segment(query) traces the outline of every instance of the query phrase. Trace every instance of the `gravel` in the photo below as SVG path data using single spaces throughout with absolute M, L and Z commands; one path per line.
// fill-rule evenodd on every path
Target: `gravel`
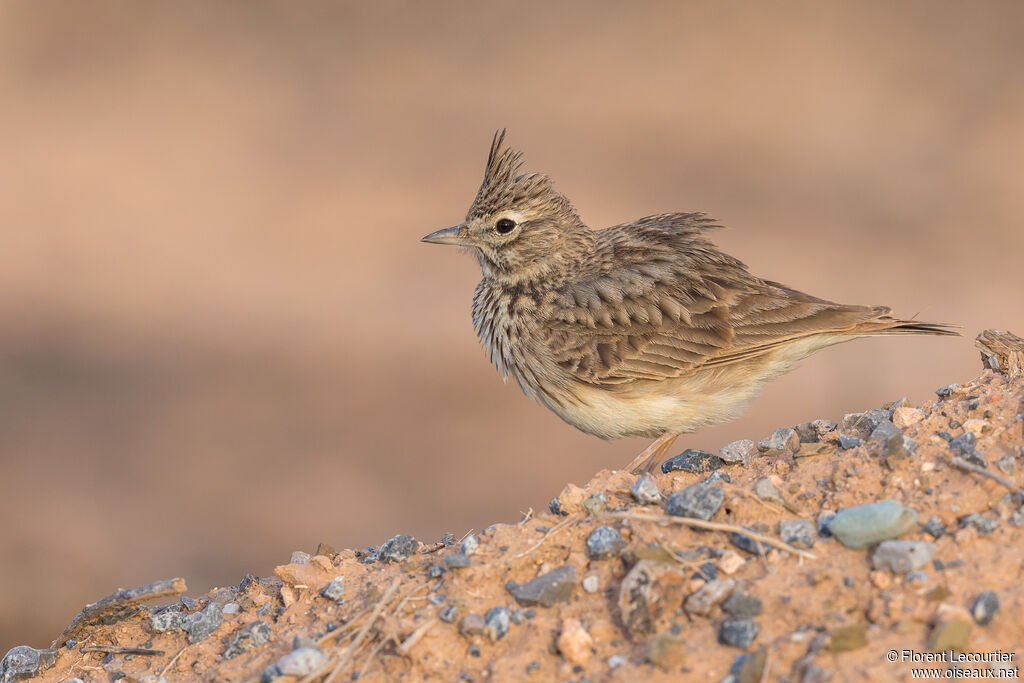
M 667 460 L 661 465 L 662 473 L 668 473 L 674 471 L 684 471 L 692 473 L 707 473 L 717 469 L 726 463 L 723 459 L 710 452 L 693 449 L 687 449 L 682 453 Z
M 412 535 L 397 535 L 384 542 L 378 551 L 379 558 L 384 561 L 393 563 L 403 561 L 412 555 L 419 547 L 419 543 Z
M 961 518 L 960 522 L 962 526 L 969 526 L 974 528 L 981 534 L 987 534 L 991 533 L 997 529 L 999 525 L 999 520 L 985 517 L 977 513 L 971 513 Z
M 946 533 L 947 527 L 938 516 L 933 516 L 922 526 L 922 530 L 937 540 Z
M 161 632 L 173 631 L 181 627 L 183 617 L 182 612 L 183 606 L 179 603 L 175 603 L 152 615 L 150 619 L 150 624 L 154 631 Z
M 720 625 L 718 637 L 720 643 L 744 649 L 750 646 L 756 637 L 759 631 L 759 627 L 757 623 L 750 619 L 745 618 L 741 619 L 727 618 Z
M 325 598 L 333 601 L 337 603 L 343 601 L 344 586 L 340 577 L 329 582 L 321 591 L 320 595 Z
M 468 534 L 462 541 L 460 545 L 461 553 L 468 556 L 475 554 L 479 546 L 479 542 L 476 536 L 472 534 Z
M 801 443 L 816 443 L 821 441 L 827 433 L 836 429 L 837 423 L 832 421 L 819 419 L 794 426 Z
M 841 509 L 828 524 L 829 531 L 845 546 L 855 549 L 862 549 L 888 539 L 896 538 L 910 529 L 917 521 L 917 512 L 892 499 L 878 502 Z
M 631 493 L 635 500 L 641 505 L 660 505 L 663 499 L 655 481 L 651 475 L 644 473 L 639 476 L 631 489 Z
M 787 520 L 780 522 L 779 529 L 779 534 L 783 542 L 793 546 L 800 547 L 809 548 L 813 545 L 816 535 L 815 525 L 812 521 L 804 519 L 798 519 L 794 520 Z
M 224 657 L 228 659 L 238 656 L 268 642 L 272 634 L 271 626 L 266 622 L 259 620 L 247 624 L 237 631 L 224 653 Z
M 458 607 L 454 605 L 448 605 L 440 610 L 438 615 L 441 620 L 447 623 L 453 623 L 458 615 Z
M 613 527 L 607 526 L 601 526 L 593 530 L 588 537 L 586 542 L 588 555 L 592 559 L 603 559 L 617 555 L 626 545 L 619 531 Z
M 37 649 L 24 645 L 12 647 L 0 662 L 0 681 L 16 681 L 30 678 L 51 667 L 56 663 L 57 655 L 57 649 Z
M 523 584 L 509 583 L 506 587 L 521 605 L 550 607 L 557 603 L 568 601 L 572 594 L 577 580 L 577 573 L 575 567 L 569 566 L 563 566 L 541 575 Z
M 705 616 L 711 613 L 712 608 L 726 600 L 736 587 L 736 581 L 731 579 L 708 581 L 695 592 L 686 598 L 683 606 L 685 611 L 691 614 Z
M 282 675 L 305 676 L 318 671 L 326 665 L 328 660 L 326 656 L 318 647 L 301 647 L 280 658 L 276 663 L 276 667 Z
M 722 460 L 727 463 L 741 463 L 744 467 L 749 466 L 751 460 L 757 453 L 757 448 L 755 444 L 752 440 L 739 440 L 731 443 L 720 449 L 719 455 Z
M 851 435 L 840 435 L 838 439 L 839 447 L 844 450 L 849 450 L 863 445 L 864 441 L 859 437 Z
M 485 617 L 485 628 L 491 640 L 496 641 L 502 639 L 507 635 L 509 628 L 509 611 L 503 606 L 498 606 L 489 610 Z
M 993 620 L 1000 610 L 1001 604 L 998 595 L 993 591 L 989 590 L 982 593 L 975 600 L 972 605 L 970 610 L 972 616 L 977 623 L 981 625 L 987 625 Z
M 215 631 L 223 622 L 222 606 L 212 601 L 204 610 L 182 617 L 181 628 L 188 633 L 190 642 L 195 643 L 203 640 Z
M 725 497 L 724 488 L 720 485 L 700 482 L 691 485 L 671 495 L 667 502 L 666 509 L 669 514 L 676 516 L 694 518 L 704 520 L 710 520 L 723 504 Z
M 763 604 L 760 598 L 748 592 L 743 591 L 732 594 L 722 605 L 722 609 L 732 617 L 738 619 L 745 619 L 754 617 L 760 615 L 763 611 Z
M 757 447 L 759 452 L 765 456 L 774 457 L 785 455 L 792 455 L 798 452 L 800 447 L 800 439 L 796 431 L 792 428 L 782 428 L 774 430 L 770 436 L 758 442 Z
M 444 561 L 447 569 L 456 569 L 469 567 L 471 564 L 471 560 L 469 556 L 461 552 L 459 553 L 453 553 L 445 556 Z
M 875 568 L 890 571 L 896 573 L 905 573 L 921 568 L 930 562 L 936 549 L 935 543 L 926 541 L 902 540 L 887 540 L 877 546 L 872 556 L 872 561 Z

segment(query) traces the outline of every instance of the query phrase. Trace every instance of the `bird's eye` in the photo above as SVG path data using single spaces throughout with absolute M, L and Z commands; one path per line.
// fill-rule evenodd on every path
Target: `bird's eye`
M 512 220 L 507 218 L 503 218 L 496 222 L 495 228 L 498 233 L 503 235 L 508 234 L 513 231 L 517 224 Z

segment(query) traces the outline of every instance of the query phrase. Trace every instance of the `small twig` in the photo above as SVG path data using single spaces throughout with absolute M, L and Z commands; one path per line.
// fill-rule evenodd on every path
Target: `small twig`
M 459 544 L 460 543 L 467 537 L 471 534 L 473 533 L 474 529 L 471 528 L 471 529 L 466 532 L 459 540 Z
M 187 587 L 183 578 L 158 581 L 148 585 L 126 590 L 120 590 L 93 603 L 87 604 L 65 629 L 61 635 L 52 643 L 51 647 L 58 648 L 84 628 L 100 617 L 104 615 L 126 609 L 157 598 L 180 595 L 186 591 Z
M 428 583 L 424 583 L 419 585 L 408 591 L 405 594 L 394 609 L 393 613 L 397 614 L 401 609 L 412 597 L 416 593 L 423 589 L 428 587 Z
M 422 625 L 407 637 L 405 641 L 400 644 L 396 651 L 405 656 L 411 649 L 432 627 L 438 623 L 438 619 L 434 617 Z
M 157 677 L 163 676 L 168 670 L 168 669 L 174 665 L 185 650 L 187 649 L 188 645 L 182 647 L 174 657 L 163 667 Z
M 368 612 L 371 608 L 367 607 L 362 610 L 353 616 L 341 627 L 333 631 L 328 632 L 318 640 L 318 644 L 322 644 L 331 639 L 339 639 L 344 635 L 348 635 L 352 630 L 357 620 Z
M 984 468 L 969 462 L 959 456 L 954 455 L 949 458 L 951 464 L 957 468 L 987 477 L 997 482 L 1011 491 L 1017 490 L 1013 482 Z
M 81 648 L 81 652 L 89 653 L 98 652 L 118 655 L 120 654 L 161 656 L 165 654 L 165 651 L 145 648 L 94 645 Z
M 605 514 L 610 517 L 622 519 L 629 519 L 646 521 L 658 523 L 663 522 L 686 525 L 694 528 L 735 533 L 741 534 L 761 543 L 810 559 L 817 559 L 812 553 L 795 548 L 784 542 L 739 526 L 683 517 L 646 515 L 627 512 L 611 512 Z
M 520 513 L 524 515 L 518 524 L 520 526 L 524 525 L 533 518 L 534 511 L 531 506 L 526 513 Z
M 359 646 L 369 630 L 390 602 L 396 593 L 401 582 L 401 577 L 396 577 L 392 584 L 375 607 L 369 618 L 360 630 L 353 641 L 342 655 L 334 668 L 324 681 L 324 683 L 330 683 L 347 663 L 352 654 Z
M 393 636 L 388 636 L 388 637 L 381 639 L 365 659 L 363 665 L 360 669 L 357 675 L 357 678 L 361 679 L 376 656 L 387 642 L 394 640 Z
M 578 522 L 580 518 L 576 517 L 570 517 L 551 528 L 534 544 L 526 550 L 514 556 L 513 559 L 517 559 L 529 554 L 538 548 L 550 537 L 559 531 Z

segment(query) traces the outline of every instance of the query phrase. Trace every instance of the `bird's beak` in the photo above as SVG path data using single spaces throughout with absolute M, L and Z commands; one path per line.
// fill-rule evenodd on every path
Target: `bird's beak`
M 459 226 L 452 226 L 431 233 L 421 238 L 421 242 L 450 245 L 460 245 L 464 246 L 468 244 L 467 240 L 458 236 Z

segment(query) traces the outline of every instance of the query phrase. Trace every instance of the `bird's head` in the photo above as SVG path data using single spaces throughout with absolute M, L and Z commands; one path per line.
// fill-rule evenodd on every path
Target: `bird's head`
M 505 130 L 495 134 L 490 150 L 483 182 L 462 224 L 434 232 L 422 238 L 424 242 L 456 245 L 466 248 L 478 258 L 485 276 L 518 285 L 541 277 L 551 277 L 584 251 L 590 233 L 567 198 L 556 190 L 550 178 L 538 173 L 520 173 L 521 153 L 503 146 Z

